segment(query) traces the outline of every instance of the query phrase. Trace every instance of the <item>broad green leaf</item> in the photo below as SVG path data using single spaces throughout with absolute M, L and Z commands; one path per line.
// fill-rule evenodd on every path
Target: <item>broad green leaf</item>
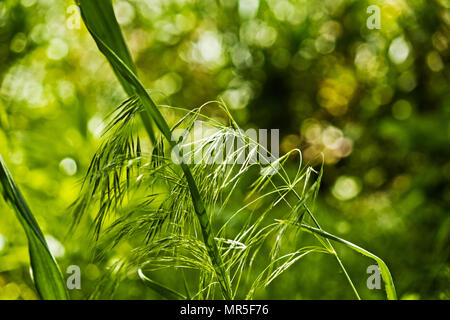
M 331 234 L 322 230 L 303 224 L 299 224 L 291 222 L 285 221 L 278 221 L 281 223 L 294 225 L 306 231 L 334 241 L 338 242 L 347 246 L 355 251 L 359 253 L 375 260 L 379 266 L 383 281 L 384 281 L 386 293 L 389 300 L 396 300 L 397 296 L 395 288 L 391 274 L 387 266 L 384 261 L 377 256 L 362 248 L 348 241 Z
M 16 215 L 22 226 L 26 234 L 28 241 L 30 260 L 34 280 L 38 293 L 42 299 L 55 300 L 64 300 L 68 299 L 68 295 L 64 281 L 55 260 L 49 250 L 44 237 L 33 215 L 21 193 L 14 181 L 3 160 L 0 154 L 0 190 L 5 200 L 15 211 Z

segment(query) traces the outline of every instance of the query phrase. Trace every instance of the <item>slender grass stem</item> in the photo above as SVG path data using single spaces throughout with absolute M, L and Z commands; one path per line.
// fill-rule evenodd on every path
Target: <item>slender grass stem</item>
M 109 28 L 108 32 L 116 35 L 116 44 L 119 38 L 120 47 L 128 49 L 122 35 L 113 11 L 111 1 L 99 1 L 79 0 L 78 2 L 83 20 L 87 28 L 97 44 L 100 50 L 105 56 L 112 66 L 118 76 L 119 80 L 126 80 L 128 86 L 133 88 L 143 104 L 145 114 L 143 118 L 146 130 L 151 137 L 152 133 L 151 126 L 146 120 L 151 119 L 156 125 L 168 142 L 172 149 L 177 144 L 172 139 L 170 128 L 154 102 L 145 89 L 130 65 L 125 63 L 118 54 L 110 47 L 96 31 Z M 231 299 L 232 295 L 229 277 L 224 266 L 223 261 L 218 249 L 206 209 L 190 169 L 180 158 L 180 166 L 184 174 L 188 184 L 194 207 L 195 212 L 201 228 L 203 239 L 213 266 L 221 287 L 224 299 Z
M 280 221 L 278 222 L 292 224 L 306 231 L 320 236 L 327 239 L 332 240 L 345 245 L 355 251 L 370 258 L 374 259 L 377 263 L 380 269 L 381 274 L 385 285 L 386 294 L 388 299 L 393 300 L 397 300 L 397 295 L 394 283 L 390 272 L 387 266 L 384 261 L 377 256 L 370 252 L 346 240 L 340 238 L 327 232 L 317 228 L 301 223 L 293 223 L 285 221 Z
M 327 243 L 333 251 L 333 253 L 337 260 L 340 267 L 344 273 L 346 277 L 346 278 L 350 285 L 358 300 L 362 300 L 356 288 L 340 258 L 336 251 L 334 247 L 329 240 L 330 239 L 326 239 Z M 318 229 L 322 230 L 318 222 L 315 218 L 312 213 L 306 205 L 305 203 L 304 206 L 314 223 L 318 228 Z

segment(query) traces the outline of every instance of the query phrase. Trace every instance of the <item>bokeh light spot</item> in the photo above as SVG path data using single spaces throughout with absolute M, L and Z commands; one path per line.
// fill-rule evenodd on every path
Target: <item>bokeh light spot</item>
M 71 176 L 77 173 L 77 165 L 75 161 L 71 158 L 64 158 L 60 163 L 59 165 L 62 170 L 68 175 Z
M 361 190 L 361 186 L 359 182 L 356 177 L 348 176 L 340 176 L 336 181 L 332 189 L 332 193 L 334 197 L 340 200 L 344 201 L 349 200 L 355 197 L 359 194 Z
M 55 60 L 59 60 L 65 57 L 68 53 L 68 46 L 64 40 L 57 38 L 51 40 L 46 52 L 49 59 Z
M 391 60 L 392 61 L 397 64 L 401 64 L 401 63 L 405 62 L 408 57 L 409 53 L 409 47 L 407 43 L 403 37 L 396 37 L 392 42 L 389 48 L 389 56 Z

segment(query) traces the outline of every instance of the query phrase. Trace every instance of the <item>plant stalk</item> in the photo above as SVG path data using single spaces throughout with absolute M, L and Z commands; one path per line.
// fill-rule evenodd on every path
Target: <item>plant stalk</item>
M 125 63 L 124 56 L 119 54 L 128 51 L 127 47 L 116 19 L 112 8 L 112 4 L 110 0 L 78 0 L 77 3 L 80 9 L 82 18 L 88 30 L 96 42 L 99 49 L 105 56 L 112 66 L 118 78 L 121 83 L 126 83 L 126 87 L 132 87 L 144 106 L 143 118 L 145 127 L 150 136 L 154 135 L 150 124 L 147 120 L 152 120 L 167 140 L 171 148 L 175 147 L 176 143 L 172 138 L 172 133 L 167 123 L 154 102 L 145 89 L 134 71 L 132 63 Z M 191 171 L 189 167 L 180 158 L 180 166 L 184 174 L 187 181 L 193 203 L 194 209 L 201 228 L 204 243 L 219 281 L 224 299 L 228 300 L 232 299 L 232 295 L 229 277 L 224 265 L 217 245 L 214 239 L 214 236 L 207 212 Z M 105 38 L 107 38 L 108 32 L 115 34 L 114 41 L 105 42 L 97 33 L 97 28 L 101 31 L 107 30 Z M 109 46 L 119 43 L 119 49 L 116 51 Z

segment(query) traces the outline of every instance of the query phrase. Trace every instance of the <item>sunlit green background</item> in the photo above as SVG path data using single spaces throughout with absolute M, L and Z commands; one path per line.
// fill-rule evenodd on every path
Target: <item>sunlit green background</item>
M 296 147 L 301 148 L 305 161 L 323 151 L 326 165 L 316 213 L 325 229 L 356 243 L 382 257 L 390 267 L 400 299 L 450 299 L 450 215 L 450 82 L 450 0 L 217 0 L 131 0 L 114 1 L 116 13 L 144 83 L 158 102 L 186 108 L 197 107 L 210 100 L 223 98 L 242 127 L 280 128 L 282 153 Z M 126 97 L 105 59 L 99 52 L 80 19 L 73 1 L 49 0 L 0 0 L 0 151 L 35 214 L 64 273 L 68 265 L 80 265 L 82 272 L 82 289 L 70 291 L 73 298 L 87 298 L 104 272 L 106 262 L 99 263 L 91 259 L 93 243 L 87 219 L 73 235 L 68 233 L 71 217 L 67 208 L 79 192 L 80 182 L 98 145 L 106 116 Z M 354 295 L 332 256 L 311 255 L 301 261 L 257 297 L 272 299 L 353 299 Z M 26 238 L 11 209 L 0 199 L 0 299 L 37 299 L 30 277 Z M 369 299 L 385 298 L 382 290 L 368 290 L 366 269 L 373 261 L 337 246 L 362 296 Z M 120 284 L 116 298 L 159 298 L 142 284 L 134 273 Z M 381 10 L 381 28 L 370 30 L 366 25 L 368 5 L 378 5 Z

